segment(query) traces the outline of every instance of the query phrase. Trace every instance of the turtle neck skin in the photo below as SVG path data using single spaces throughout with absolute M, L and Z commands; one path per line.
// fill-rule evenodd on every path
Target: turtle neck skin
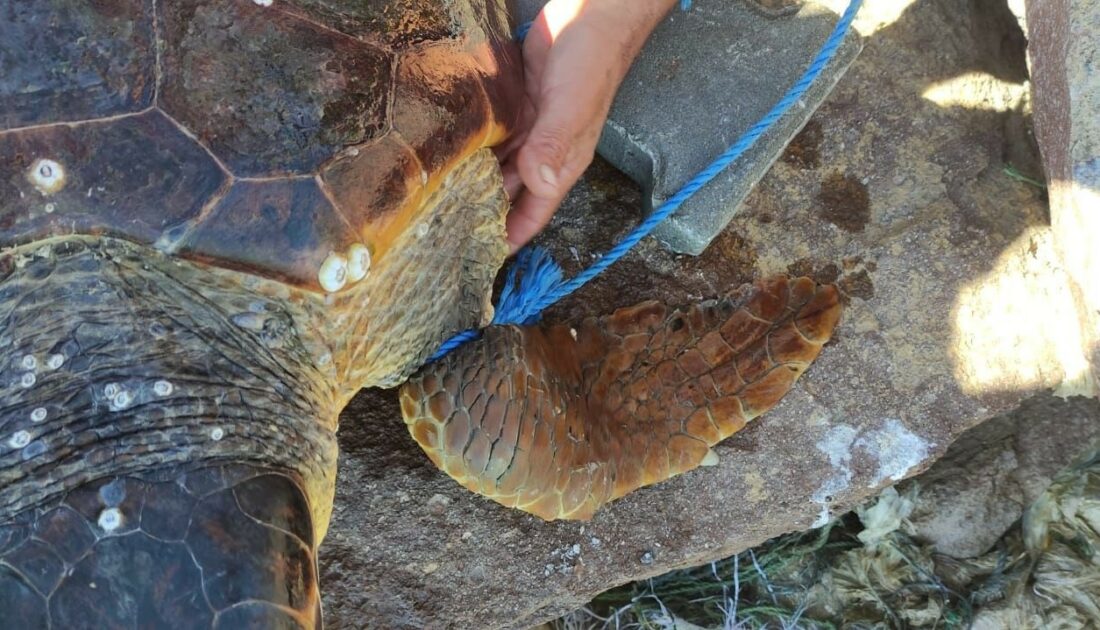
M 316 336 L 303 311 L 202 267 L 156 255 L 147 248 L 106 238 L 64 236 L 14 250 L 0 259 L 0 342 L 5 348 L 0 373 L 0 596 L 3 627 L 142 627 L 235 628 L 258 622 L 263 627 L 315 627 L 320 621 L 315 551 L 328 524 L 335 473 L 336 386 L 323 365 L 318 365 Z

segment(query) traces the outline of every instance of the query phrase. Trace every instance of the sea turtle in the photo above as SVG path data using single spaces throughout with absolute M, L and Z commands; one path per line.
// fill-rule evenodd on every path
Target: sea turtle
M 507 254 L 502 225 L 508 202 L 491 148 L 508 137 L 520 107 L 522 68 L 505 0 L 0 0 L 0 622 L 15 627 L 311 628 L 321 624 L 315 550 L 327 528 L 333 500 L 338 413 L 359 388 L 400 385 L 452 332 L 489 323 L 491 282 Z M 403 390 L 402 406 L 413 435 L 446 470 L 479 492 L 546 517 L 583 518 L 607 500 L 705 461 L 711 444 L 778 399 L 825 342 L 839 312 L 835 288 L 781 278 L 680 313 L 651 303 L 569 329 L 492 328 L 482 340 L 429 367 Z

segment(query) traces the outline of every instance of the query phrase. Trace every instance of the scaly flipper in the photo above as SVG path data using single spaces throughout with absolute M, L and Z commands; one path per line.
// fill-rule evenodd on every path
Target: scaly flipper
M 836 287 L 780 275 L 715 301 L 673 311 L 656 302 L 646 302 L 601 318 L 588 318 L 575 331 L 567 326 L 488 328 L 480 340 L 468 344 L 419 372 L 401 388 L 401 409 L 412 434 L 434 463 L 468 489 L 546 519 L 588 519 L 604 503 L 704 464 L 712 447 L 776 404 L 828 341 L 842 311 Z

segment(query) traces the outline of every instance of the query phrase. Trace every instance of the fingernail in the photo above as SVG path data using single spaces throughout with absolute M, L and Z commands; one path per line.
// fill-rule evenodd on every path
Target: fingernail
M 556 174 L 550 166 L 544 164 L 539 166 L 539 173 L 544 182 L 545 182 L 556 189 L 558 186 L 558 179 Z

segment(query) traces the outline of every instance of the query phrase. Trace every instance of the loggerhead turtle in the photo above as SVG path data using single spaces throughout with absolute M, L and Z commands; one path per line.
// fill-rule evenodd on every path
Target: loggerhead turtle
M 0 537 L 0 625 L 24 627 L 310 628 L 321 624 L 315 557 L 333 505 L 338 413 L 360 387 L 399 385 L 451 333 L 490 321 L 490 283 L 506 254 L 502 223 L 508 204 L 492 149 L 515 125 L 523 76 L 504 0 L 0 0 Z M 436 462 L 470 488 L 546 517 L 585 517 L 603 502 L 701 463 L 712 444 L 776 401 L 824 343 L 839 312 L 834 288 L 780 278 L 741 294 L 679 313 L 651 303 L 570 329 L 501 328 L 423 372 L 401 394 L 412 433 Z

